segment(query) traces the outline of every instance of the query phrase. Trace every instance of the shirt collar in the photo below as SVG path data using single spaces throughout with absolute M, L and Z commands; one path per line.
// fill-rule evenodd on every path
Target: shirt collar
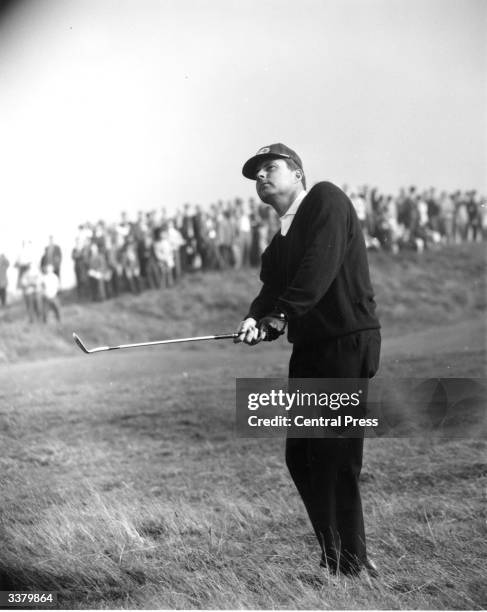
M 279 218 L 281 225 L 281 235 L 284 236 L 286 235 L 297 211 L 300 205 L 304 198 L 307 194 L 307 190 L 302 190 L 298 195 L 284 215 Z
M 302 201 L 307 194 L 307 190 L 302 190 L 295 199 L 287 211 L 281 217 L 280 215 L 280 220 L 282 220 L 286 217 L 295 215 Z

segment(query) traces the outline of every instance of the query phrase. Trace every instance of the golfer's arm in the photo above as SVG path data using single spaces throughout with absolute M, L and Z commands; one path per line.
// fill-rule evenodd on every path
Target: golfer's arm
M 273 278 L 275 278 L 275 269 L 273 275 L 273 270 L 271 261 L 273 254 L 272 242 L 262 256 L 260 279 L 263 284 L 259 293 L 251 304 L 246 318 L 251 317 L 258 321 L 267 314 L 272 311 L 279 295 L 279 291 L 273 282 Z
M 277 299 L 275 303 L 276 309 L 285 313 L 288 318 L 301 317 L 314 307 L 325 294 L 336 277 L 343 262 L 347 246 L 347 210 L 337 202 L 323 207 L 320 214 L 313 224 L 308 246 L 303 256 L 297 271 L 286 289 Z
M 264 284 L 261 289 L 257 297 L 253 301 L 250 306 L 249 311 L 245 318 L 251 317 L 258 321 L 267 314 L 272 311 L 277 299 L 278 295 L 272 288 Z

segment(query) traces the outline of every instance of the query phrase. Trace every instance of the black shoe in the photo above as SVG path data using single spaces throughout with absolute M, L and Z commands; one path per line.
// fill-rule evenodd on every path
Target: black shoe
M 364 572 L 371 578 L 375 579 L 379 577 L 379 572 L 377 567 L 375 563 L 369 559 L 367 559 L 365 563 L 363 565 L 360 571 L 361 573 Z
M 320 567 L 327 569 L 332 574 L 337 574 L 337 569 L 336 565 L 333 561 L 327 560 L 325 556 L 323 554 L 322 557 L 320 561 Z
M 371 578 L 379 578 L 379 572 L 377 567 L 374 562 L 368 559 L 359 566 L 353 566 L 341 567 L 337 570 L 336 564 L 329 560 L 328 561 L 324 555 L 321 557 L 320 566 L 329 570 L 330 573 L 335 574 L 341 573 L 342 575 L 355 577 L 365 573 Z
M 371 560 L 367 559 L 367 560 L 359 565 L 355 565 L 351 566 L 349 565 L 340 568 L 340 572 L 345 576 L 350 577 L 357 577 L 366 575 L 367 577 L 375 579 L 379 577 L 379 572 L 377 566 Z

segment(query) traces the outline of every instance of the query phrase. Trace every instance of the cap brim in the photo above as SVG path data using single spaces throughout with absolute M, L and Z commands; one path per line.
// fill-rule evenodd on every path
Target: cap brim
M 247 161 L 244 165 L 242 169 L 242 174 L 247 178 L 252 180 L 256 180 L 256 175 L 259 164 L 266 159 L 274 159 L 279 158 L 284 159 L 288 159 L 291 157 L 285 154 L 269 153 L 262 153 L 254 156 Z

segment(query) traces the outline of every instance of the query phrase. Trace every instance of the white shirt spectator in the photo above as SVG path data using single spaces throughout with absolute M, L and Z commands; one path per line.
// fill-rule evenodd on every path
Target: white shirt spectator
M 356 194 L 352 194 L 350 199 L 355 209 L 357 216 L 359 220 L 365 222 L 367 215 L 367 204 L 364 198 Z
M 93 233 L 92 229 L 86 225 L 79 225 L 78 230 L 76 238 L 79 242 L 82 248 L 83 247 L 90 244 L 92 239 Z
M 464 203 L 462 202 L 458 207 L 456 213 L 456 221 L 458 225 L 467 225 L 468 221 L 468 214 L 467 209 Z
M 168 239 L 172 247 L 175 251 L 185 244 L 184 238 L 183 238 L 181 233 L 172 225 L 168 225 L 168 230 L 167 228 L 168 235 Z
M 55 273 L 52 270 L 42 274 L 41 279 L 42 294 L 49 299 L 53 299 L 57 296 L 59 289 L 59 279 Z
M 127 222 L 122 222 L 117 225 L 117 233 L 124 238 L 125 238 L 129 235 L 130 231 L 130 224 Z
M 154 250 L 156 257 L 159 262 L 168 266 L 171 270 L 175 265 L 173 249 L 171 244 L 168 238 L 161 238 L 154 242 Z
M 251 223 L 248 214 L 244 213 L 241 214 L 239 221 L 239 228 L 240 232 L 247 233 L 251 232 Z
M 40 284 L 39 281 L 39 276 L 37 272 L 31 267 L 26 271 L 22 277 L 20 284 L 22 289 L 25 294 L 33 294 L 37 293 Z
M 428 217 L 428 206 L 426 202 L 422 199 L 421 198 L 418 202 L 418 204 L 419 222 L 420 226 L 426 226 L 428 223 L 429 218 Z
M 446 193 L 441 200 L 441 210 L 444 216 L 449 219 L 453 218 L 455 210 L 455 205 L 453 199 Z
M 26 266 L 32 264 L 34 260 L 34 250 L 32 242 L 29 240 L 24 242 L 23 240 L 21 250 L 18 256 L 16 261 L 18 266 Z

